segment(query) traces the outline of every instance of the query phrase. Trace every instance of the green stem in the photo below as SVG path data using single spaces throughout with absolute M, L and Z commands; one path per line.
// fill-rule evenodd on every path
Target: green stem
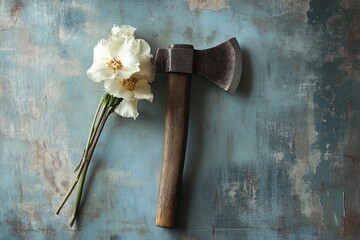
M 79 188 L 78 187 L 78 192 L 76 202 L 75 208 L 71 219 L 69 225 L 71 227 L 72 227 L 76 219 L 78 212 L 80 202 L 82 193 L 83 187 L 85 180 L 87 171 L 88 169 L 89 163 L 88 160 L 85 164 L 85 167 L 83 171 L 82 172 Z
M 93 142 L 89 149 L 89 154 L 88 161 L 86 161 L 84 169 L 82 172 L 80 183 L 77 196 L 75 208 L 70 222 L 69 225 L 71 228 L 74 223 L 76 219 L 78 212 L 81 200 L 82 193 L 88 167 L 94 151 L 97 143 L 99 139 L 101 133 L 108 117 L 110 115 L 114 108 L 114 103 L 113 99 L 111 99 L 108 105 L 110 105 L 109 106 L 106 111 L 104 116 L 102 113 L 102 116 L 100 120 L 100 123 L 97 128 L 94 137 Z
M 76 217 L 80 201 L 81 193 L 83 186 L 88 166 L 91 159 L 102 130 L 105 124 L 106 120 L 110 114 L 121 101 L 123 99 L 119 99 L 114 97 L 107 93 L 105 93 L 100 102 L 97 109 L 93 120 L 85 149 L 81 160 L 79 165 L 75 170 L 75 172 L 78 171 L 78 173 L 73 183 L 60 204 L 56 210 L 56 214 L 60 214 L 59 213 L 73 191 L 81 176 L 81 184 L 78 193 L 78 197 L 74 213 L 75 217 Z
M 98 120 L 98 116 L 101 108 L 108 98 L 108 94 L 105 94 L 100 101 L 92 123 L 91 128 L 87 142 L 86 149 L 85 149 L 81 160 L 79 165 L 78 166 L 75 170 L 76 172 L 78 169 L 78 173 L 73 183 L 64 197 L 62 201 L 59 205 L 56 211 L 56 215 L 58 215 L 74 189 L 78 182 L 80 178 L 81 173 L 85 164 L 87 155 L 89 148 L 93 141 L 94 129 L 96 129 L 97 129 L 100 122 Z M 102 113 L 106 110 L 105 109 L 104 107 Z M 97 124 L 96 128 L 95 127 Z
M 88 150 L 92 143 L 94 135 L 94 133 L 98 127 L 99 122 L 97 122 L 98 120 L 99 113 L 105 102 L 105 105 L 107 100 L 109 96 L 109 94 L 107 93 L 105 93 L 100 102 L 99 103 L 99 104 L 94 117 L 93 120 L 89 134 L 86 147 L 84 150 L 84 153 L 82 158 L 79 164 L 74 171 L 75 172 L 80 169 L 80 172 L 79 170 L 80 173 L 82 169 L 79 168 L 84 165 L 83 162 L 84 164 L 85 152 L 86 154 Z M 96 124 L 96 128 L 95 126 Z

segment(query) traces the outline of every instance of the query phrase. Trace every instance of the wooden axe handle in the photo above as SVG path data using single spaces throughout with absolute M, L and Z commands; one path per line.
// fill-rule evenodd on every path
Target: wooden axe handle
M 168 78 L 167 103 L 165 119 L 165 136 L 163 154 L 163 159 L 158 200 L 158 204 L 156 214 L 156 225 L 160 227 L 175 227 L 175 223 L 179 201 L 184 163 L 186 147 L 189 113 L 189 109 L 191 82 L 191 74 L 169 73 Z

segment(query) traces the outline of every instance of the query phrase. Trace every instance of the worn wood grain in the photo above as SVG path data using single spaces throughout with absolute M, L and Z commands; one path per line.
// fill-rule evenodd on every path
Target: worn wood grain
M 165 117 L 165 134 L 163 152 L 163 159 L 158 198 L 158 202 L 156 214 L 156 225 L 162 227 L 175 227 L 178 208 L 180 199 L 180 195 L 185 155 L 187 138 L 189 115 L 191 83 L 191 74 L 169 73 L 168 78 L 167 103 Z

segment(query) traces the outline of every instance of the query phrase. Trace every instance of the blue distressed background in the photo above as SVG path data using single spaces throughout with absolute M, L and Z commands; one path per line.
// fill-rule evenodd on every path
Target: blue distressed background
M 360 120 L 359 116 L 360 96 L 360 1 L 301 0 L 267 0 L 249 1 L 241 0 L 73 1 L 22 1 L 0 0 L 0 172 L 0 239 L 7 239 L 293 239 L 360 239 Z M 98 40 L 108 37 L 113 24 L 130 24 L 138 28 L 136 34 L 150 43 L 153 53 L 158 48 L 174 43 L 189 43 L 200 49 L 214 46 L 234 36 L 238 39 L 243 51 L 243 73 L 239 89 L 233 97 L 202 78 L 194 78 L 192 89 L 189 136 L 180 213 L 177 230 L 162 229 L 155 226 L 155 215 L 161 163 L 166 95 L 166 76 L 158 75 L 153 85 L 154 103 L 141 102 L 139 107 L 140 115 L 136 121 L 111 115 L 101 137 L 92 162 L 79 219 L 74 228 L 67 227 L 74 203 L 73 196 L 58 217 L 53 214 L 74 175 L 72 171 L 80 159 L 95 109 L 104 91 L 102 84 L 92 83 L 85 74 L 92 62 L 92 51 Z

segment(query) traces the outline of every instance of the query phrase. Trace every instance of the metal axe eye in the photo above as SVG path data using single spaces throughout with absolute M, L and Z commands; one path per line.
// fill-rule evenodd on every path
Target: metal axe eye
M 157 72 L 172 73 L 193 73 L 193 62 L 194 50 L 192 45 L 178 44 L 172 45 L 166 49 L 158 49 L 155 57 L 156 67 Z

